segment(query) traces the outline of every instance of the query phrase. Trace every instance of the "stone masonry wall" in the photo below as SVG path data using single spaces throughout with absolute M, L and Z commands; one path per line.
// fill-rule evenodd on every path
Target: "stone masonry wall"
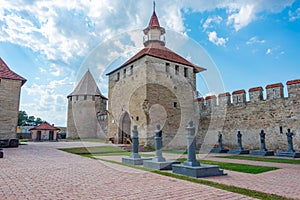
M 224 146 L 228 148 L 236 148 L 237 144 L 237 139 L 236 135 L 239 130 L 242 134 L 243 148 L 252 150 L 260 148 L 260 143 L 259 134 L 262 129 L 266 132 L 266 146 L 268 150 L 285 151 L 287 148 L 287 139 L 286 135 L 287 129 L 291 129 L 294 134 L 293 140 L 294 148 L 299 151 L 300 149 L 300 80 L 287 81 L 288 97 L 284 99 L 283 88 L 283 84 L 279 83 L 266 86 L 266 99 L 263 99 L 263 88 L 259 87 L 249 89 L 249 97 L 250 101 L 246 101 L 246 93 L 243 89 L 232 93 L 232 101 L 229 101 L 231 95 L 228 93 L 218 95 L 218 99 L 215 97 L 206 97 L 206 99 L 201 98 L 197 99 L 200 111 L 200 125 L 198 134 L 202 136 L 199 141 L 198 146 L 204 144 L 210 146 L 217 143 L 217 134 L 220 130 L 223 134 L 223 138 Z M 220 102 L 215 104 L 211 102 Z
M 197 107 L 194 101 L 196 92 L 195 85 L 195 75 L 192 67 L 182 65 L 149 56 L 146 56 L 114 72 L 109 75 L 108 128 L 108 138 L 112 137 L 117 138 L 120 125 L 120 119 L 124 112 L 129 113 L 131 120 L 131 127 L 137 124 L 139 133 L 140 143 L 146 145 L 154 147 L 154 133 L 156 124 L 160 123 L 163 130 L 163 143 L 165 148 L 173 149 L 186 147 L 186 138 L 185 129 L 190 119 L 194 118 Z M 133 70 L 131 74 L 131 66 Z
M 16 130 L 18 118 L 19 104 L 20 98 L 20 94 L 22 82 L 18 80 L 0 79 L 0 128 L 1 126 L 0 133 L 0 139 L 9 139 L 16 138 Z

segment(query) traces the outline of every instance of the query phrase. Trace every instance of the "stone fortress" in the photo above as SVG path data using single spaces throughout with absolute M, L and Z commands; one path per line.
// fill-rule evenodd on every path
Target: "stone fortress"
M 133 125 L 138 125 L 140 144 L 154 147 L 154 132 L 156 124 L 161 124 L 163 135 L 163 143 L 165 148 L 176 149 L 186 148 L 186 126 L 191 119 L 196 123 L 197 148 L 212 148 L 217 142 L 218 132 L 222 131 L 224 147 L 235 148 L 237 130 L 243 134 L 243 146 L 251 150 L 259 149 L 259 133 L 263 128 L 266 133 L 266 145 L 268 149 L 277 150 L 283 150 L 287 148 L 286 132 L 289 127 L 294 133 L 294 150 L 300 150 L 300 80 L 287 81 L 288 97 L 284 97 L 282 83 L 266 86 L 266 99 L 263 98 L 263 87 L 250 88 L 249 93 L 250 101 L 246 101 L 246 90 L 241 90 L 231 93 L 225 93 L 214 96 L 208 96 L 204 98 L 197 98 L 196 79 L 196 74 L 206 69 L 194 64 L 165 47 L 165 29 L 160 25 L 154 8 L 148 27 L 144 29 L 144 48 L 118 68 L 108 73 L 109 80 L 108 99 L 102 95 L 89 71 L 84 76 L 74 91 L 68 97 L 68 137 L 104 137 L 116 143 L 130 143 Z M 108 111 L 105 110 L 107 104 Z
M 16 131 L 18 119 L 18 112 L 19 108 L 20 100 L 21 87 L 26 83 L 26 79 L 17 74 L 10 69 L 4 61 L 0 57 L 0 139 L 3 144 L 1 145 L 6 146 L 14 147 L 18 146 L 18 141 L 16 135 Z
M 103 96 L 98 87 L 89 69 L 82 78 L 72 93 L 68 95 L 68 103 L 67 126 L 67 137 L 72 138 L 105 138 L 107 130 L 107 115 L 106 111 L 107 103 L 107 97 Z
M 294 146 L 295 150 L 300 150 L 300 144 L 300 80 L 293 80 L 286 83 L 288 91 L 288 97 L 284 97 L 283 83 L 271 84 L 266 86 L 266 98 L 263 97 L 263 87 L 257 87 L 249 89 L 249 101 L 246 101 L 246 90 L 241 90 L 235 91 L 231 94 L 227 92 L 218 95 L 218 97 L 214 95 L 195 99 L 198 103 L 200 112 L 199 126 L 199 130 L 198 134 L 201 138 L 201 143 L 205 142 L 203 136 L 207 134 L 212 136 L 214 139 L 209 140 L 215 143 L 217 140 L 217 135 L 218 131 L 222 131 L 223 137 L 224 145 L 230 148 L 236 147 L 236 135 L 239 130 L 243 135 L 243 146 L 248 149 L 259 149 L 260 144 L 259 139 L 259 134 L 261 130 L 264 130 L 266 134 L 266 145 L 268 149 L 275 150 L 283 150 L 287 149 L 287 138 L 286 133 L 289 127 L 294 134 Z

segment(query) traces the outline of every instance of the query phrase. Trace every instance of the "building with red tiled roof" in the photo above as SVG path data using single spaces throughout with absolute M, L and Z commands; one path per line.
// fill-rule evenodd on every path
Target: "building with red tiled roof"
M 26 79 L 17 74 L 10 69 L 4 61 L 0 57 L 0 103 L 1 101 L 0 108 L 0 140 L 3 139 L 10 142 L 5 146 L 18 146 L 18 141 L 16 138 L 16 131 L 18 119 L 18 115 L 20 98 L 21 87 L 23 86 L 26 81 Z
M 44 122 L 43 123 L 39 125 L 34 127 L 29 130 L 31 134 L 31 139 L 34 141 L 53 141 L 57 140 L 57 133 L 61 130 L 53 125 L 48 124 L 50 123 Z
M 108 138 L 119 143 L 127 143 L 132 132 L 131 128 L 133 124 L 139 126 L 139 133 L 140 143 L 146 145 L 153 146 L 154 142 L 152 135 L 155 129 L 156 123 L 165 124 L 162 127 L 164 132 L 163 143 L 171 147 L 186 147 L 185 141 L 180 139 L 184 131 L 183 129 L 194 114 L 194 101 L 197 93 L 196 88 L 196 74 L 205 70 L 204 68 L 193 63 L 166 47 L 165 38 L 166 31 L 160 24 L 154 7 L 153 12 L 148 25 L 143 31 L 144 35 L 143 40 L 144 44 L 144 48 L 131 57 L 123 64 L 114 70 L 108 73 L 109 78 L 108 105 Z
M 9 68 L 6 64 L 2 59 L 0 56 L 0 79 L 4 79 L 15 80 L 19 81 L 18 80 L 22 82 L 22 86 L 26 81 L 26 79 L 17 74 L 11 70 Z

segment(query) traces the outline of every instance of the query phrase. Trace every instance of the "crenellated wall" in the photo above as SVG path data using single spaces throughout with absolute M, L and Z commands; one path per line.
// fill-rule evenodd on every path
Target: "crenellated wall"
M 286 132 L 289 127 L 294 134 L 294 148 L 300 151 L 300 79 L 289 81 L 285 84 L 288 90 L 288 96 L 284 98 L 284 86 L 282 83 L 270 84 L 265 87 L 266 93 L 266 97 L 264 100 L 263 91 L 263 87 L 256 87 L 248 90 L 249 101 L 246 100 L 247 94 L 245 90 L 238 90 L 231 93 L 226 92 L 221 94 L 195 99 L 198 103 L 200 112 L 200 120 L 199 135 L 212 134 L 212 141 L 217 142 L 217 131 L 222 131 L 224 144 L 229 148 L 235 148 L 237 143 L 236 138 L 237 131 L 240 130 L 243 135 L 243 147 L 249 149 L 260 149 L 259 132 L 263 129 L 266 133 L 266 140 L 267 148 L 271 150 L 286 150 L 287 146 Z M 204 138 L 200 138 L 198 146 L 203 142 Z

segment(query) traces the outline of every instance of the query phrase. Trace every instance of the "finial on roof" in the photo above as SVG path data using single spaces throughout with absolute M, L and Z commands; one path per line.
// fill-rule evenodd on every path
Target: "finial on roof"
M 153 2 L 153 12 L 155 12 L 155 8 L 156 4 L 155 5 L 155 0 Z

